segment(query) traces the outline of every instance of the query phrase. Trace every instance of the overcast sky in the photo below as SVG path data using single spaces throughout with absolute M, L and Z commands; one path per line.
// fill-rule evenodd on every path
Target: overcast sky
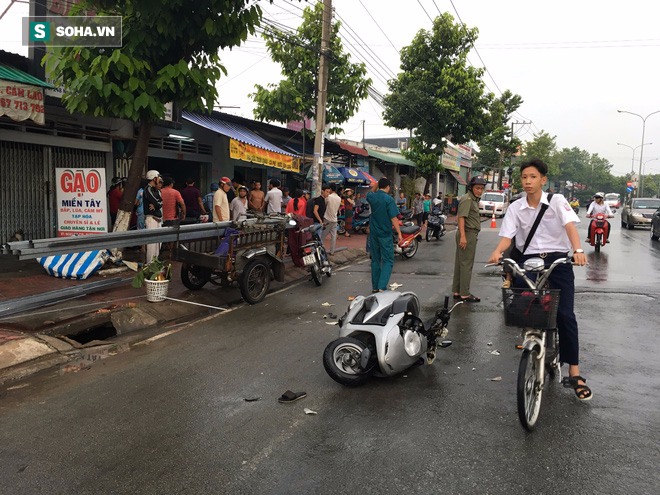
M 432 27 L 429 17 L 447 11 L 457 18 L 455 8 L 465 25 L 479 28 L 478 53 L 471 53 L 469 59 L 474 66 L 487 66 L 486 85 L 497 95 L 507 89 L 522 96 L 524 102 L 515 117 L 519 122 L 532 120 L 533 124 L 515 126 L 517 135 L 526 141 L 542 129 L 556 136 L 558 147 L 578 147 L 606 158 L 614 165 L 614 173 L 621 176 L 631 170 L 632 149 L 616 144 L 622 143 L 634 148 L 641 144 L 642 118 L 617 112 L 618 108 L 645 116 L 660 109 L 658 56 L 660 52 L 660 2 L 648 0 L 581 0 L 544 2 L 525 0 L 452 0 L 412 0 L 333 0 L 335 20 L 345 23 L 340 33 L 353 61 L 365 61 L 376 90 L 383 94 L 387 92 L 385 81 L 400 70 L 398 50 L 409 44 L 417 31 Z M 263 39 L 252 37 L 242 46 L 221 55 L 229 74 L 219 82 L 220 105 L 241 107 L 224 111 L 251 118 L 254 105 L 248 96 L 256 83 L 264 85 L 280 80 L 279 66 L 270 62 Z M 382 125 L 381 107 L 369 97 L 347 124 L 345 138 L 359 141 L 363 137 L 361 120 L 365 120 L 366 137 L 388 137 L 408 134 Z M 266 17 L 294 28 L 300 24 L 301 8 L 313 3 L 294 0 L 275 0 L 273 5 L 260 1 Z M 643 161 L 647 172 L 660 173 L 660 117 L 659 113 L 647 119 Z M 26 54 L 13 31 L 22 16 L 27 15 L 27 6 L 17 3 L 0 22 L 0 48 Z M 378 58 L 378 63 L 365 55 L 365 48 L 355 45 L 365 42 Z M 635 153 L 635 172 L 639 167 L 640 148 Z M 0 0 L 0 14 L 10 1 Z

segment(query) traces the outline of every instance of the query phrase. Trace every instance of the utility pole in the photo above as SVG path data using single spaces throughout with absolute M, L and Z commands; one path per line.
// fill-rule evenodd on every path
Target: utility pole
M 520 122 L 516 121 L 517 122 L 511 122 L 511 141 L 513 140 L 514 136 L 514 125 L 521 125 L 530 124 L 533 122 L 529 121 L 524 121 Z M 501 169 L 500 168 L 499 181 L 498 183 L 499 185 L 498 189 L 502 189 L 502 180 L 503 170 Z M 512 161 L 513 154 L 510 157 L 510 162 L 509 167 L 512 171 L 513 167 Z M 509 184 L 509 189 L 512 189 L 512 184 Z
M 316 130 L 314 146 L 314 167 L 312 192 L 314 197 L 320 196 L 323 177 L 324 136 L 327 94 L 328 68 L 327 60 L 329 49 L 330 28 L 332 13 L 332 9 L 331 0 L 323 0 L 322 34 L 321 41 L 321 47 L 318 83 L 318 90 L 316 120 Z
M 362 142 L 364 148 L 365 138 L 365 120 L 362 120 Z

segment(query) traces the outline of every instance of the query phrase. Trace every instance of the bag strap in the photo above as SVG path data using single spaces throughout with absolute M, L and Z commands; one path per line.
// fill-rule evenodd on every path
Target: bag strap
M 540 222 L 546 211 L 553 196 L 552 192 L 548 194 L 548 204 L 542 204 L 541 208 L 529 233 L 526 240 L 521 254 L 524 254 L 532 239 L 535 233 Z

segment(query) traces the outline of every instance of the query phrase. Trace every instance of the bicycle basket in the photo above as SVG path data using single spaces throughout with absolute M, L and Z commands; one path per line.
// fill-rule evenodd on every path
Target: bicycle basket
M 532 291 L 530 288 L 502 288 L 504 309 L 505 325 L 510 326 L 528 328 L 536 328 L 547 329 L 556 327 L 556 319 L 560 293 L 560 289 L 545 289 Z

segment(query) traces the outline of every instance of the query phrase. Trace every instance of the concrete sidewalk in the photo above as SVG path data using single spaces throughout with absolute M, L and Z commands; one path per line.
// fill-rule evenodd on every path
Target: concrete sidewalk
M 97 360 L 129 348 L 131 344 L 160 332 L 166 327 L 192 321 L 218 313 L 221 308 L 229 308 L 244 304 L 238 288 L 224 288 L 208 283 L 200 291 L 190 291 L 181 283 L 179 262 L 172 262 L 172 275 L 167 296 L 181 301 L 166 300 L 158 303 L 146 302 L 146 288 L 135 289 L 129 284 L 135 273 L 129 270 L 111 276 L 127 279 L 121 285 L 66 301 L 17 314 L 0 317 L 0 384 L 27 376 L 43 369 L 58 365 L 63 372 L 83 369 Z M 60 279 L 49 276 L 35 260 L 20 261 L 14 256 L 0 256 L 0 302 L 96 282 L 103 279 L 98 274 L 82 281 Z M 338 236 L 335 255 L 330 258 L 337 266 L 366 257 L 366 235 L 357 234 L 350 237 Z M 287 256 L 284 282 L 271 281 L 271 292 L 310 276 L 307 271 L 296 267 Z M 167 258 L 168 252 L 164 250 L 163 257 Z

